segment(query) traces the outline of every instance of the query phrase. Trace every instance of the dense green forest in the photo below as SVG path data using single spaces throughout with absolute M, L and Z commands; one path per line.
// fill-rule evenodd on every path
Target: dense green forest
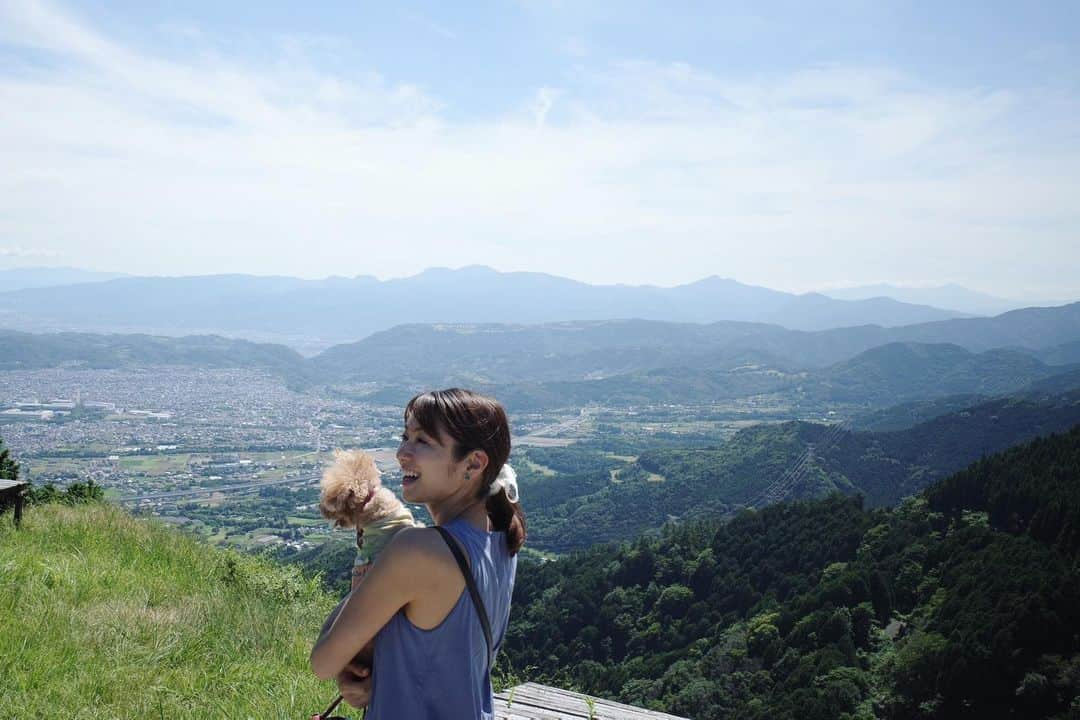
M 684 520 L 729 515 L 746 506 L 760 506 L 779 499 L 817 498 L 833 492 L 864 495 L 868 506 L 890 506 L 983 456 L 1040 435 L 1066 430 L 1080 422 L 1080 390 L 1059 396 L 1002 398 L 953 412 L 896 432 L 852 432 L 821 424 L 794 422 L 750 427 L 714 447 L 647 447 L 635 456 L 621 455 L 630 449 L 617 442 L 588 447 L 525 450 L 526 457 L 556 472 L 548 475 L 523 464 L 520 473 L 533 544 L 545 550 L 566 551 L 610 540 L 626 540 L 675 518 Z
M 852 430 L 885 432 L 902 430 L 947 414 L 960 411 L 991 400 L 989 397 L 969 394 L 958 394 L 927 400 L 921 400 L 902 403 L 878 410 L 862 413 L 851 419 Z
M 519 567 L 512 620 L 505 647 L 512 668 L 532 678 L 704 720 L 716 718 L 1057 718 L 1080 718 L 1080 426 L 984 459 L 892 509 L 866 509 L 860 498 L 837 495 L 744 511 L 728 523 L 712 520 L 668 526 L 660 536 L 597 546 L 553 562 Z

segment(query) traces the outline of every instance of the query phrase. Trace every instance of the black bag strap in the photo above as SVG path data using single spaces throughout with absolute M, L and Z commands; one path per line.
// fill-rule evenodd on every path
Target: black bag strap
M 479 618 L 488 648 L 488 661 L 487 672 L 490 673 L 493 662 L 493 645 L 491 629 L 487 613 L 470 569 L 460 549 L 450 533 L 444 528 L 440 526 L 435 526 L 452 552 L 463 575 L 468 589 Z

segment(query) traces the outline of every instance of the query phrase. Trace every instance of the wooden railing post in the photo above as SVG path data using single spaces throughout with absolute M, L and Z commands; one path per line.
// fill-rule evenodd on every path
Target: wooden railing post
M 16 528 L 19 528 L 21 521 L 23 506 L 25 500 L 25 496 L 22 488 L 20 488 L 15 497 L 14 514 L 14 523 Z

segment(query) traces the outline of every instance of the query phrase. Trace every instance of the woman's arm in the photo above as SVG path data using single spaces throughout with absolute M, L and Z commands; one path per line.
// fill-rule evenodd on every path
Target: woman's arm
M 315 675 L 321 679 L 334 678 L 393 616 L 397 611 L 415 598 L 430 576 L 431 553 L 425 550 L 426 544 L 420 529 L 406 529 L 398 533 L 378 558 L 360 585 L 347 598 L 338 616 L 319 638 L 310 654 L 310 661 Z

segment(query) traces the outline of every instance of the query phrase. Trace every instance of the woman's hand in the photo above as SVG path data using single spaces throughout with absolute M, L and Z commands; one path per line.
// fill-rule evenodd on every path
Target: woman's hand
M 370 700 L 372 680 L 369 668 L 351 663 L 337 675 L 336 679 L 340 693 L 346 702 L 355 708 L 360 709 L 366 707 Z

